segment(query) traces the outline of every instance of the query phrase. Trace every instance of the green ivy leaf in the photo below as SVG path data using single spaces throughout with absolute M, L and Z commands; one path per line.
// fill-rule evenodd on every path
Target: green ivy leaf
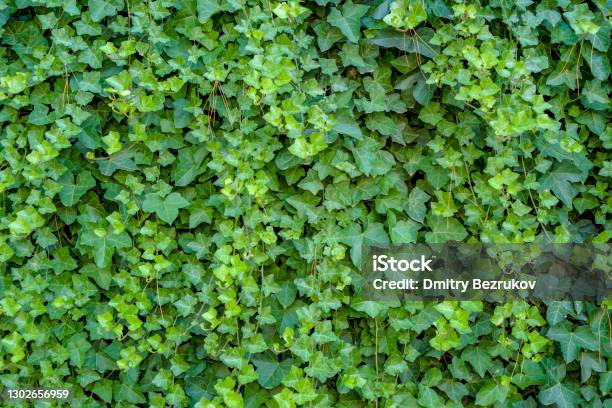
M 276 356 L 270 352 L 266 352 L 252 357 L 253 364 L 257 367 L 258 383 L 263 387 L 267 389 L 271 389 L 279 385 L 284 377 L 289 373 L 290 369 L 293 364 L 293 360 L 289 359 L 283 360 L 279 363 Z
M 173 170 L 171 176 L 176 186 L 187 186 L 199 175 L 205 171 L 205 167 L 203 165 L 204 159 L 208 153 L 203 147 L 201 148 L 184 148 L 179 151 L 177 163 Z
M 436 216 L 429 216 L 427 224 L 431 229 L 431 231 L 425 234 L 425 240 L 429 243 L 442 243 L 448 241 L 460 241 L 467 237 L 467 232 L 461 223 L 459 223 L 456 219 Z
M 170 224 L 177 218 L 180 209 L 189 206 L 189 202 L 183 198 L 181 194 L 177 192 L 174 192 L 165 197 L 161 197 L 158 193 L 148 193 L 142 205 L 143 210 L 152 213 L 156 213 L 158 217 L 166 223 Z
M 415 243 L 417 240 L 417 235 L 421 225 L 411 220 L 401 220 L 391 225 L 391 241 L 395 244 Z
M 433 36 L 433 30 L 424 27 L 418 29 L 413 33 L 405 32 L 391 29 L 378 31 L 376 38 L 373 40 L 374 44 L 387 48 L 396 48 L 402 51 L 421 54 L 426 57 L 433 58 L 439 53 L 439 48 L 435 45 L 429 43 L 429 42 Z
M 116 382 L 114 390 L 115 400 L 120 402 L 123 401 L 134 404 L 142 404 L 147 401 L 141 391 L 136 390 L 126 384 Z
M 540 363 L 525 359 L 521 367 L 521 371 L 515 373 L 512 377 L 512 382 L 520 388 L 525 389 L 530 386 L 537 385 L 539 386 L 545 384 L 547 381 L 547 377 L 545 372 L 543 368 Z
M 590 328 L 587 326 L 580 326 L 573 332 L 570 322 L 563 321 L 550 328 L 547 334 L 547 337 L 560 343 L 561 350 L 565 361 L 568 363 L 574 361 L 582 348 L 593 351 L 598 350 L 598 344 L 597 339 Z
M 46 221 L 44 219 L 33 206 L 28 206 L 21 210 L 16 213 L 16 219 L 9 224 L 10 233 L 16 235 L 29 234 L 36 229 L 42 227 Z
M 494 381 L 489 381 L 482 387 L 481 387 L 476 395 L 476 405 L 485 406 L 492 405 L 498 403 L 502 403 L 506 400 L 508 395 L 510 391 L 510 387 L 507 385 L 501 384 Z
M 62 186 L 62 188 L 59 193 L 60 200 L 64 206 L 74 206 L 85 193 L 96 185 L 96 181 L 88 170 L 77 174 L 75 181 L 73 174 L 67 173 L 61 178 L 59 182 Z
M 218 0 L 197 0 L 197 7 L 198 19 L 201 24 L 205 23 L 215 14 L 222 10 Z
M 430 198 L 429 194 L 417 187 L 414 187 L 410 192 L 408 198 L 408 202 L 406 211 L 410 217 L 414 220 L 418 222 L 423 223 L 425 218 L 427 208 L 426 203 Z
M 428 408 L 434 408 L 439 407 L 445 403 L 443 399 L 433 388 L 422 386 L 424 385 L 419 384 L 419 397 L 417 401 L 420 406 Z
M 480 377 L 484 377 L 487 373 L 493 366 L 493 362 L 489 354 L 482 348 L 477 346 L 475 347 L 469 347 L 461 354 L 461 358 L 470 363 L 470 364 L 478 374 Z
M 580 396 L 578 387 L 574 384 L 557 383 L 553 386 L 542 390 L 538 395 L 539 401 L 546 405 L 556 404 L 554 405 L 558 408 L 571 408 L 579 406 Z
M 354 43 L 357 43 L 360 37 L 361 18 L 365 15 L 369 8 L 369 5 L 359 4 L 354 4 L 352 0 L 348 0 L 343 4 L 341 13 L 337 8 L 333 8 L 327 18 L 327 22 L 341 31 L 348 40 Z
M 98 22 L 102 20 L 106 17 L 110 17 L 116 15 L 118 10 L 120 10 L 123 8 L 115 1 L 99 0 L 88 0 L 88 5 L 90 13 L 91 19 L 94 22 Z
M 127 248 L 131 246 L 132 242 L 130 236 L 125 232 L 118 234 L 106 231 L 98 231 L 90 228 L 86 229 L 80 234 L 79 239 L 80 244 L 88 247 L 94 258 L 96 265 L 102 268 L 107 266 L 110 264 L 112 256 L 115 251 L 115 248 Z
M 572 201 L 579 191 L 571 182 L 579 182 L 583 180 L 583 173 L 570 162 L 564 161 L 556 165 L 555 165 L 553 169 L 542 176 L 539 181 L 540 186 L 538 190 L 539 191 L 551 190 L 567 207 L 572 208 Z
M 352 150 L 358 167 L 365 175 L 371 176 L 382 175 L 388 172 L 395 163 L 395 160 L 392 154 L 384 150 L 380 150 L 378 143 L 373 138 L 365 138 L 356 142 L 354 150 Z

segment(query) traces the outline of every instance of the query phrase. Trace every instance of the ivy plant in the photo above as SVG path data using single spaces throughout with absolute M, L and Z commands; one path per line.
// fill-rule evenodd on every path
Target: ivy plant
M 609 242 L 612 238 L 612 126 L 610 122 L 610 3 L 604 0 L 482 1 L 464 0 L 159 0 L 0 0 L 0 383 L 2 388 L 70 388 L 73 407 L 472 407 L 611 407 L 612 398 L 610 302 L 415 302 L 392 304 L 360 299 L 360 256 L 368 245 L 456 241 L 498 243 L 553 242 Z

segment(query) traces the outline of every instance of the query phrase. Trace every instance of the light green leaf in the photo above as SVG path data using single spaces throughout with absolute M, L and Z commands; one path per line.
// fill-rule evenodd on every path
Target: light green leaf
M 207 22 L 213 15 L 222 10 L 218 0 L 197 0 L 197 8 L 198 18 L 199 22 L 203 24 Z
M 441 108 L 440 104 L 437 102 L 430 102 L 420 110 L 419 119 L 424 122 L 435 126 L 439 122 L 443 119 L 443 115 L 444 111 Z
M 442 243 L 448 241 L 462 241 L 467 236 L 467 232 L 462 224 L 454 218 L 431 216 L 428 220 L 428 224 L 432 230 L 424 235 L 427 243 Z
M 509 386 L 493 381 L 489 381 L 480 389 L 476 395 L 476 405 L 484 406 L 488 406 L 497 403 L 503 403 L 506 399 L 510 390 Z
M 421 226 L 421 225 L 411 220 L 401 220 L 391 226 L 391 241 L 395 244 L 415 243 L 417 239 L 418 232 Z
M 427 408 L 437 408 L 444 405 L 444 399 L 432 388 L 424 386 L 421 384 L 419 384 L 419 393 L 418 402 L 420 406 Z
M 88 0 L 88 5 L 91 18 L 92 22 L 98 22 L 102 20 L 106 17 L 114 16 L 121 7 L 117 7 L 117 3 L 113 1 L 101 0 Z
M 16 235 L 28 234 L 44 225 L 45 221 L 44 219 L 33 206 L 28 206 L 23 209 L 17 212 L 16 215 L 17 215 L 16 219 L 9 224 L 10 233 Z

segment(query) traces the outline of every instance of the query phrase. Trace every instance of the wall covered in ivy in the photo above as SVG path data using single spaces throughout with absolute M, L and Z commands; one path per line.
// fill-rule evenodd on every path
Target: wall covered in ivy
M 0 388 L 71 387 L 75 407 L 468 407 L 612 407 L 611 303 L 565 302 L 538 303 L 416 302 L 395 306 L 359 298 L 361 250 L 369 245 L 456 241 L 481 242 L 608 242 L 612 240 L 612 127 L 610 123 L 609 0 L 477 1 L 427 0 L 317 1 L 235 0 L 0 0 Z

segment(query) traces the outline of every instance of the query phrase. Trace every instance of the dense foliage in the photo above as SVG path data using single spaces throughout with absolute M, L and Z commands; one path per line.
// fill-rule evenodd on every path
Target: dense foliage
M 0 382 L 4 388 L 72 386 L 73 406 L 322 407 L 435 407 L 488 406 L 525 408 L 552 404 L 558 407 L 612 407 L 612 372 L 609 303 L 489 304 L 474 301 L 392 305 L 360 300 L 359 262 L 363 246 L 374 244 L 470 240 L 484 242 L 609 242 L 612 237 L 612 127 L 610 123 L 609 2 L 566 0 L 473 1 L 429 0 L 340 1 L 212 0 L 0 0 Z

